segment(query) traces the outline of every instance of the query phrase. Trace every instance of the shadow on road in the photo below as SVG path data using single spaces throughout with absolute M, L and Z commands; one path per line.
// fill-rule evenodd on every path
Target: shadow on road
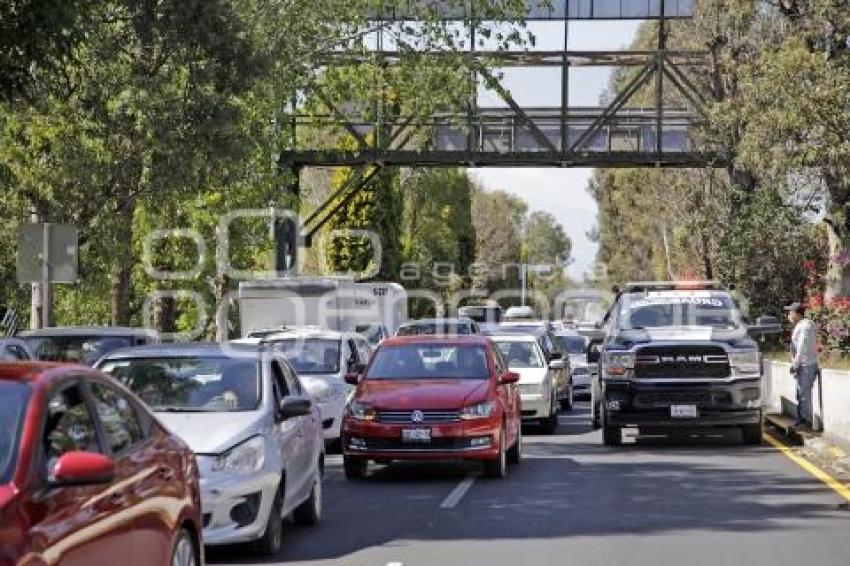
M 338 466 L 329 468 L 330 479 L 326 491 L 326 516 L 322 526 L 311 529 L 287 527 L 283 552 L 273 560 L 290 562 L 343 558 L 364 549 L 413 541 L 437 541 L 562 538 L 652 534 L 680 531 L 753 532 L 799 527 L 801 521 L 836 517 L 836 507 L 825 502 L 823 485 L 785 463 L 772 449 L 742 446 L 738 434 L 668 438 L 648 438 L 616 448 L 602 446 L 598 433 L 577 438 L 591 430 L 582 408 L 561 416 L 562 425 L 555 436 L 527 434 L 526 459 L 520 466 L 512 467 L 507 480 L 479 480 L 456 509 L 439 509 L 439 504 L 455 485 L 477 467 L 472 464 L 420 464 L 400 463 L 375 467 L 368 480 L 354 483 L 343 480 Z M 209 552 L 210 562 L 246 562 L 241 547 Z

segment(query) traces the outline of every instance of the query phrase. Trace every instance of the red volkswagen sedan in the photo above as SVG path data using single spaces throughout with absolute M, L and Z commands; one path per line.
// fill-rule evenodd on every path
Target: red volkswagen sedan
M 501 478 L 505 476 L 507 463 L 519 463 L 522 449 L 520 398 L 517 385 L 519 375 L 510 371 L 500 351 L 488 338 L 480 336 L 407 336 L 385 340 L 373 355 L 370 365 L 363 375 L 347 375 L 346 380 L 358 387 L 347 408 L 342 430 L 345 475 L 351 480 L 366 476 L 369 460 L 443 460 L 462 459 L 483 461 L 487 476 Z
M 23 564 L 93 565 L 97 564 L 201 566 L 202 556 L 199 481 L 195 459 L 184 443 L 166 431 L 132 394 L 103 373 L 77 366 L 36 363 L 0 363 L 0 566 Z

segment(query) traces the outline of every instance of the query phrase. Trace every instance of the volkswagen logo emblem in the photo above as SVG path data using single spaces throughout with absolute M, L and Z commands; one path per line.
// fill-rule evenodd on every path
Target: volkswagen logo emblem
M 423 412 L 420 410 L 414 410 L 411 414 L 411 421 L 415 423 L 419 423 L 423 422 L 425 417 Z

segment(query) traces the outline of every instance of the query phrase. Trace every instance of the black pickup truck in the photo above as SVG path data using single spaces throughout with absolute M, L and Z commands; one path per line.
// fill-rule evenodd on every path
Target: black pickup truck
M 746 325 L 733 294 L 710 282 L 684 284 L 673 283 L 629 283 L 619 290 L 616 300 L 603 321 L 600 336 L 590 341 L 588 356 L 599 368 L 592 384 L 592 418 L 594 426 L 603 429 L 604 444 L 613 446 L 622 443 L 622 428 L 635 426 L 642 432 L 650 430 L 671 433 L 691 428 L 722 427 L 739 427 L 747 444 L 761 444 L 763 423 L 761 355 L 754 337 L 780 331 L 778 321 L 772 317 L 760 317 L 755 325 Z

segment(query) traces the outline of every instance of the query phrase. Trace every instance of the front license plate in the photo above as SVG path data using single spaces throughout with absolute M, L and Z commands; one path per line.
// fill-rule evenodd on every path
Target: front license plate
M 402 441 L 408 443 L 430 443 L 431 439 L 431 430 L 428 428 L 415 428 L 411 429 L 402 429 Z
M 672 418 L 695 418 L 698 416 L 697 405 L 672 405 L 670 409 Z

